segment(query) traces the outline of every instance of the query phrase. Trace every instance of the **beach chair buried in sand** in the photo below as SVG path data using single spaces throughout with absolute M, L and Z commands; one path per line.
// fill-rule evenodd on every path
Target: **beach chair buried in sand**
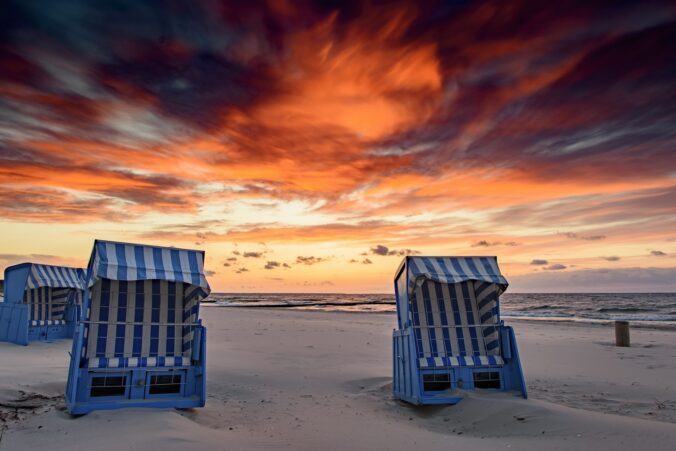
M 96 240 L 87 269 L 83 319 L 74 336 L 66 394 L 66 403 L 71 414 L 83 414 L 95 410 L 131 407 L 181 408 L 201 407 L 205 405 L 206 331 L 199 318 L 199 302 L 208 296 L 210 289 L 203 270 L 205 252 L 201 251 L 111 242 Z
M 497 257 L 429 257 L 409 256 L 404 259 L 396 272 L 395 289 L 399 329 L 393 332 L 393 393 L 396 398 L 415 404 L 455 404 L 463 399 L 461 390 L 490 389 L 519 392 L 525 399 L 527 395 L 513 328 L 504 325 L 500 318 L 499 297 L 509 285 L 498 269 Z
M 72 337 L 81 311 L 82 297 L 84 286 L 84 273 L 82 269 L 31 263 L 23 263 L 5 268 L 4 302 L 0 303 L 0 340 L 25 345 L 32 341 L 40 340 L 44 341 Z

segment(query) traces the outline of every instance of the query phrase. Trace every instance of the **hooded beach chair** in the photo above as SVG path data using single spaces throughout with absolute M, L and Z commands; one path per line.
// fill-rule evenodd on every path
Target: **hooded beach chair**
M 411 256 L 405 258 L 396 272 L 395 289 L 399 330 L 393 332 L 393 393 L 396 398 L 415 404 L 455 404 L 464 398 L 459 390 L 489 389 L 518 391 L 525 399 L 527 393 L 513 329 L 500 320 L 499 297 L 509 285 L 500 272 L 496 257 L 427 257 Z
M 66 395 L 66 403 L 71 414 L 83 414 L 94 410 L 139 407 L 187 408 L 205 406 L 206 331 L 199 318 L 199 302 L 208 296 L 210 289 L 204 274 L 204 251 L 111 242 L 96 240 L 87 269 L 83 319 L 74 336 Z
M 80 313 L 84 283 L 84 273 L 82 269 L 31 263 L 23 263 L 5 268 L 4 302 L 0 303 L 0 340 L 25 345 L 34 340 L 49 340 L 72 337 Z

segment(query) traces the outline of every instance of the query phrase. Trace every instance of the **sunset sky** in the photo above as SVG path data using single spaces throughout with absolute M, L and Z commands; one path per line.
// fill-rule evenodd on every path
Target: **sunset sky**
M 458 255 L 496 255 L 513 291 L 676 291 L 676 6 L 671 2 L 457 2 L 363 3 L 286 1 L 248 2 L 132 0 L 113 2 L 3 1 L 0 28 L 0 269 L 24 261 L 86 266 L 94 238 L 204 249 L 212 289 L 233 292 L 390 292 L 395 269 L 405 254 Z

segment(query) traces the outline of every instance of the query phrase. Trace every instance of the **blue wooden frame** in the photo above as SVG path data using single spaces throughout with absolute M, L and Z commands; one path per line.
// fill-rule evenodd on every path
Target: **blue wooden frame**
M 471 366 L 436 368 L 420 368 L 417 349 L 410 314 L 410 300 L 408 295 L 410 284 L 408 267 L 412 257 L 405 257 L 396 272 L 394 283 L 397 310 L 398 328 L 393 331 L 393 358 L 392 362 L 393 380 L 393 397 L 416 405 L 439 404 L 455 404 L 464 399 L 461 390 L 474 390 L 474 374 L 480 372 L 499 373 L 500 383 L 499 391 L 517 391 L 523 398 L 527 398 L 527 390 L 519 355 L 514 330 L 498 317 L 500 344 L 504 364 L 497 366 Z M 423 379 L 426 375 L 442 375 L 448 378 L 451 390 L 437 391 L 425 391 Z
M 28 305 L 23 302 L 24 293 L 28 286 L 28 278 L 34 263 L 29 262 L 7 267 L 4 274 L 4 302 L 0 303 L 0 340 L 22 345 L 27 345 L 32 341 L 49 341 L 59 339 L 72 338 L 81 312 L 80 306 L 71 302 L 66 305 L 64 315 L 65 324 L 54 324 L 32 325 L 29 313 Z

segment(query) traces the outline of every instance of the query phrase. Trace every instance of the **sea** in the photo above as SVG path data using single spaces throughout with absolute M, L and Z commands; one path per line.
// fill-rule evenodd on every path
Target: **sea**
M 504 293 L 500 299 L 502 319 L 517 318 L 537 320 L 548 320 L 590 322 L 604 322 L 616 320 L 627 320 L 635 322 L 676 326 L 676 293 Z M 390 294 L 292 294 L 212 293 L 207 299 L 212 306 L 226 307 L 289 309 L 311 311 L 330 311 L 364 313 L 375 313 L 396 312 L 395 298 Z

